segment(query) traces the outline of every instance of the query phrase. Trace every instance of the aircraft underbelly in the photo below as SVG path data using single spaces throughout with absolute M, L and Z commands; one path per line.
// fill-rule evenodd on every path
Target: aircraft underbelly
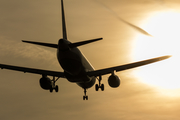
M 64 70 L 65 71 L 72 75 L 77 75 L 81 72 L 82 68 L 82 66 L 80 62 L 76 60 L 67 58 L 65 59 L 61 59 L 61 65 Z
M 64 70 L 66 72 L 72 75 L 77 75 L 82 71 L 83 67 L 81 60 L 81 58 L 75 53 L 71 51 L 63 52 L 59 52 L 58 50 L 58 59 L 61 66 Z
M 94 70 L 93 68 L 84 57 L 80 51 L 76 48 L 73 49 L 68 51 L 62 51 L 58 50 L 58 54 L 57 52 L 59 62 L 61 66 L 64 70 L 65 77 L 66 77 L 69 82 L 73 82 L 80 86 L 80 87 L 84 88 L 88 88 L 92 87 L 95 83 L 96 79 L 95 77 L 91 77 L 87 76 L 86 72 L 88 71 L 92 71 Z
M 92 87 L 92 85 L 93 87 L 96 81 L 96 78 L 94 77 L 92 77 L 90 81 L 86 82 L 80 82 L 76 84 L 83 88 L 86 88 L 87 89 Z

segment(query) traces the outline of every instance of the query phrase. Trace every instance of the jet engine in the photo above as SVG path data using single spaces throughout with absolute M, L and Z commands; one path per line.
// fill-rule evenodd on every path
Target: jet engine
M 52 84 L 51 79 L 46 76 L 43 76 L 39 81 L 40 85 L 42 89 L 48 90 L 52 88 Z
M 120 80 L 118 76 L 113 73 L 108 79 L 109 86 L 113 88 L 115 88 L 119 86 L 120 84 Z

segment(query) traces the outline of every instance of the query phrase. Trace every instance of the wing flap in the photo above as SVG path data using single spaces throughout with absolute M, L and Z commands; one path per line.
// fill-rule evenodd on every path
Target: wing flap
M 168 58 L 172 56 L 162 56 L 160 57 L 154 58 L 146 60 L 141 61 L 128 64 L 118 66 L 114 67 L 107 68 L 93 71 L 87 73 L 88 76 L 99 76 L 108 74 L 113 72 L 114 71 L 118 72 L 121 71 L 133 68 L 138 67 L 149 64 L 163 60 L 167 59 Z
M 45 75 L 58 77 L 62 77 L 65 78 L 64 73 L 62 72 L 53 71 L 47 70 L 38 69 L 32 68 L 23 67 L 8 65 L 4 64 L 0 64 L 0 68 L 3 69 L 7 69 L 11 70 L 20 71 L 26 73 L 31 73 Z

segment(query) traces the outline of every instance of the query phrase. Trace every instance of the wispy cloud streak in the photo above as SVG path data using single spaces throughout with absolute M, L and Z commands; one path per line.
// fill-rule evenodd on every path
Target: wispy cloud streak
M 98 4 L 102 6 L 107 10 L 119 20 L 124 23 L 128 25 L 141 33 L 148 36 L 153 36 L 141 28 L 125 20 L 120 17 L 111 9 L 104 4 L 100 2 L 97 0 L 92 0 L 94 1 L 98 3 Z
M 47 61 L 51 62 L 56 60 L 56 54 L 53 52 L 49 50 L 47 50 L 38 46 L 34 45 L 26 44 L 21 42 L 21 39 L 19 42 L 12 40 L 8 39 L 10 38 L 0 37 L 0 56 L 11 55 L 16 57 L 20 57 L 30 59 L 34 61 L 40 61 L 38 60 L 43 61 L 41 60 L 46 61 Z

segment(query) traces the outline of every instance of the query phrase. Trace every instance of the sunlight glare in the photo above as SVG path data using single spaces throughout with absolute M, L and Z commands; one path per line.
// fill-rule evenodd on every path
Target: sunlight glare
M 142 67 L 141 67 L 135 71 L 135 75 L 143 82 L 157 87 L 159 88 L 172 89 L 176 89 L 180 88 L 180 13 L 179 13 L 172 11 L 160 11 L 162 12 L 158 12 L 152 13 L 152 14 L 146 21 L 143 26 L 153 37 L 146 36 L 140 35 L 137 37 L 134 43 L 133 57 L 136 61 L 138 60 L 142 60 L 165 55 L 172 55 L 172 57 L 166 60 L 155 63 Z

